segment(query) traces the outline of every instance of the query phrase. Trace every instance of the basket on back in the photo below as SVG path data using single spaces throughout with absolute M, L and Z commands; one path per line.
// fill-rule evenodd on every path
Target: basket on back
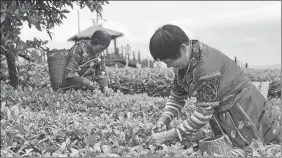
M 47 52 L 47 59 L 49 71 L 51 84 L 53 90 L 56 91 L 60 89 L 62 82 L 63 78 L 64 70 L 67 60 L 67 58 L 68 50 L 64 49 L 59 50 L 55 49 L 51 50 L 52 51 Z

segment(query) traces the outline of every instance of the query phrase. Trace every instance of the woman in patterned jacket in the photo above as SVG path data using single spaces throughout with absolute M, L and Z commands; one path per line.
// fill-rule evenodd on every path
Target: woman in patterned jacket
M 175 76 L 172 89 L 163 113 L 153 128 L 153 135 L 147 140 L 151 143 L 156 143 L 160 144 L 178 139 L 181 141 L 185 138 L 188 138 L 209 122 L 213 131 L 216 136 L 221 135 L 221 131 L 228 136 L 232 143 L 236 147 L 243 148 L 249 145 L 253 139 L 262 141 L 265 145 L 275 141 L 281 143 L 279 119 L 274 118 L 270 104 L 266 98 L 258 91 L 240 68 L 228 57 L 218 50 L 196 40 L 189 41 L 189 39 L 182 29 L 174 25 L 165 25 L 157 30 L 151 38 L 150 43 L 150 52 L 155 60 L 161 60 L 169 66 L 174 68 Z M 197 101 L 195 105 L 197 109 L 184 121 L 176 127 L 169 130 L 167 128 L 172 120 L 178 115 L 185 104 L 185 98 L 197 97 Z
M 104 31 L 98 30 L 92 34 L 91 41 L 82 41 L 77 43 L 69 50 L 67 63 L 65 68 L 63 80 L 61 88 L 64 90 L 75 89 L 89 89 L 94 91 L 95 87 L 91 81 L 86 78 L 88 76 L 92 76 L 92 79 L 98 83 L 101 90 L 107 95 L 112 91 L 108 87 L 108 79 L 105 67 L 105 61 L 101 53 L 109 46 L 111 40 L 111 36 Z

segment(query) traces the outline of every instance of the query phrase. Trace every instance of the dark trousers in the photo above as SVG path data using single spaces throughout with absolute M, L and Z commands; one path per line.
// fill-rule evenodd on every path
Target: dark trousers
M 64 80 L 61 87 L 63 91 L 70 90 L 70 89 L 79 90 L 77 89 L 86 90 L 93 90 L 98 88 L 93 85 L 93 82 L 90 81 L 86 79 L 79 76 L 74 77 L 68 78 Z

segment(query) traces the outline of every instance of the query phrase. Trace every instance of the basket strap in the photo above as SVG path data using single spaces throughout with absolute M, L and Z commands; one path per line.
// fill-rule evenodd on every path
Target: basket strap
M 222 129 L 216 118 L 213 116 L 211 117 L 214 119 L 218 126 L 222 134 L 225 134 Z
M 224 133 L 220 125 L 217 120 L 213 115 L 212 117 L 215 121 L 219 127 L 220 130 L 225 139 L 231 144 L 232 144 L 232 143 L 229 138 L 227 134 Z
M 90 60 L 94 60 L 93 61 L 99 58 L 102 54 L 101 52 L 100 55 L 99 55 L 95 58 Z M 84 52 L 84 53 L 88 53 L 87 52 L 83 46 L 81 46 L 81 47 Z M 90 56 L 89 54 L 87 57 Z

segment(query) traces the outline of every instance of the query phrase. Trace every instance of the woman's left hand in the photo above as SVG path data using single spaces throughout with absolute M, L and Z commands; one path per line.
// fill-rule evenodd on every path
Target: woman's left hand
M 106 86 L 103 88 L 103 93 L 107 96 L 111 95 L 113 92 L 113 90 Z
M 170 129 L 170 130 L 157 133 L 153 133 L 147 140 L 148 143 L 153 144 L 159 145 L 170 142 L 177 139 L 177 137 L 175 129 Z

